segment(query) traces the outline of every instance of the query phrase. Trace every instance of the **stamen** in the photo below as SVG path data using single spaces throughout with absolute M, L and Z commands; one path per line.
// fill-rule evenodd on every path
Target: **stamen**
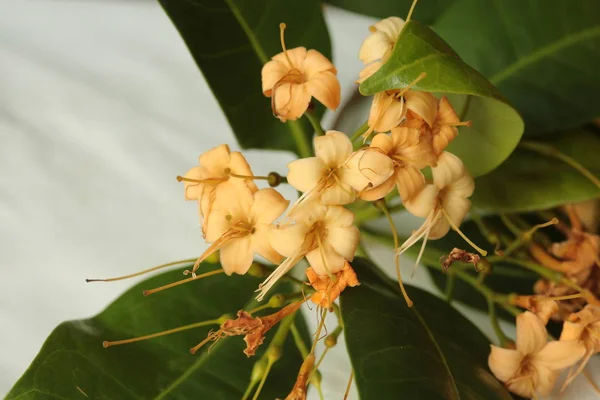
M 396 254 L 394 255 L 394 259 L 399 287 L 401 291 L 406 303 L 408 307 L 412 307 L 413 303 L 408 295 L 404 286 L 401 274 L 399 254 L 398 251 L 400 247 L 398 235 L 396 227 L 390 212 L 387 208 L 386 204 L 382 201 L 375 202 L 382 211 L 386 217 L 389 223 L 392 232 L 394 243 L 394 247 L 396 250 Z
M 462 126 L 471 127 L 472 125 L 472 121 L 468 120 L 470 121 L 463 121 L 455 123 L 445 122 L 438 123 L 440 124 L 438 125 L 447 126 L 457 127 Z
M 237 227 L 232 227 L 222 235 L 206 249 L 204 253 L 196 260 L 192 269 L 193 270 L 186 270 L 182 273 L 185 275 L 192 274 L 192 277 L 195 277 L 195 272 L 199 267 L 201 263 L 218 250 L 231 239 L 241 237 L 246 235 L 250 232 L 248 230 L 244 230 L 240 236 L 240 231 L 235 229 Z
M 416 84 L 427 76 L 427 74 L 426 72 L 422 72 L 417 78 L 410 83 L 404 88 L 399 92 L 399 96 L 403 96 L 410 88 L 416 85 Z
M 406 23 L 408 23 L 410 20 L 416 5 L 418 1 L 419 0 L 414 0 L 412 4 L 406 19 Z
M 322 261 L 327 273 L 330 280 L 330 284 L 336 281 L 336 278 L 332 273 L 329 267 L 328 267 L 324 251 L 323 244 L 319 235 L 316 231 L 315 234 L 319 249 L 321 258 Z
M 227 181 L 228 177 L 220 178 L 211 178 L 199 180 L 195 179 L 188 178 L 180 176 L 176 176 L 178 177 L 176 178 L 178 182 L 188 182 L 202 184 L 216 184 Z
M 208 335 L 206 339 L 205 339 L 197 345 L 193 347 L 189 350 L 191 354 L 195 354 L 203 345 L 220 337 L 220 331 L 218 331 L 212 333 Z
M 261 302 L 267 293 L 275 284 L 278 280 L 288 272 L 301 260 L 304 255 L 302 247 L 290 257 L 284 260 L 259 286 L 257 290 L 259 293 L 256 299 Z
M 585 376 L 587 380 L 592 386 L 596 392 L 600 394 L 600 388 L 595 382 L 589 371 L 584 369 L 583 371 L 583 375 Z
M 576 294 L 561 296 L 554 297 L 548 296 L 541 296 L 545 299 L 558 301 L 574 299 L 583 297 L 583 295 L 582 293 L 578 293 Z
M 524 234 L 525 237 L 531 237 L 537 230 L 550 226 L 555 225 L 559 223 L 559 220 L 556 218 L 552 218 L 551 220 L 545 223 L 537 224 L 527 231 Z
M 290 58 L 287 49 L 285 45 L 284 35 L 285 27 L 286 29 L 286 24 L 284 23 L 280 23 L 279 28 L 280 26 L 280 40 L 283 52 L 289 64 L 292 69 L 296 69 Z
M 156 333 L 138 337 L 129 339 L 114 341 L 103 341 L 103 347 L 106 348 L 113 346 L 125 344 L 132 343 L 163 336 L 187 330 L 206 326 L 215 324 L 219 324 L 219 319 L 215 319 L 213 320 L 203 321 L 171 329 Z
M 440 208 L 452 228 L 455 231 L 470 245 L 476 250 L 483 256 L 485 257 L 487 255 L 487 251 L 486 251 L 482 249 L 478 246 L 473 243 L 459 228 L 451 219 L 448 214 L 444 208 Z
M 194 261 L 194 259 L 185 259 L 187 260 L 182 260 L 171 262 L 150 268 L 136 273 L 118 277 L 113 278 L 97 279 L 86 279 L 86 282 L 110 282 L 115 281 L 122 280 L 138 276 L 164 268 L 175 265 L 186 263 L 190 263 Z
M 157 288 L 143 291 L 143 296 L 148 296 L 157 292 L 172 288 L 192 281 L 219 274 L 224 272 L 223 268 L 195 276 L 168 284 Z
M 429 226 L 425 231 L 421 248 L 416 259 L 415 263 L 411 272 L 411 279 L 413 278 L 417 268 L 419 264 L 423 254 L 426 247 L 427 242 L 429 234 L 430 231 L 435 222 L 432 222 Z

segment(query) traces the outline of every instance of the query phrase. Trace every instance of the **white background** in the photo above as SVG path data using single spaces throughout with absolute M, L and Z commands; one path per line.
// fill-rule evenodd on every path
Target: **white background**
M 85 285 L 85 277 L 122 275 L 165 262 L 197 256 L 205 248 L 197 224 L 195 205 L 183 201 L 182 187 L 173 178 L 193 166 L 199 154 L 225 141 L 237 149 L 232 132 L 207 86 L 173 26 L 156 3 L 151 1 L 62 1 L 0 0 L 0 159 L 0 393 L 6 393 L 29 364 L 52 329 L 63 320 L 85 318 L 97 313 L 135 282 Z M 334 58 L 347 99 L 361 65 L 355 56 L 372 20 L 328 7 L 326 14 L 334 44 Z M 322 369 L 327 400 L 341 398 L 350 370 L 343 343 L 327 359 Z M 285 164 L 293 158 L 286 153 L 247 151 L 247 157 L 257 175 L 274 170 L 285 174 Z M 582 377 L 565 393 L 564 398 L 596 398 L 588 383 Z M 472 312 L 468 313 L 489 336 L 493 338 L 484 316 Z M 391 253 L 375 248 L 375 257 L 391 265 Z M 421 270 L 411 283 L 431 287 Z M 600 364 L 596 359 L 591 371 L 600 381 Z M 283 190 L 290 199 L 295 192 Z

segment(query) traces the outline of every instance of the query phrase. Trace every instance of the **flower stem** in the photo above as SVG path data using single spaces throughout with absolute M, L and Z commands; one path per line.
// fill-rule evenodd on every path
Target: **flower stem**
M 298 121 L 288 121 L 292 135 L 294 139 L 298 153 L 301 158 L 305 158 L 310 157 L 312 153 L 311 148 L 308 137 L 302 128 Z
M 354 142 L 359 138 L 367 131 L 369 127 L 368 122 L 364 122 L 350 137 L 351 142 Z
M 500 327 L 497 317 L 496 312 L 496 306 L 491 297 L 487 297 L 488 308 L 488 312 L 490 319 L 491 325 L 499 340 L 501 347 L 505 347 L 503 346 L 511 341 L 504 333 Z
M 309 110 L 304 114 L 311 124 L 313 128 L 315 131 L 316 135 L 321 136 L 325 134 L 325 132 L 323 128 L 320 123 L 320 121 L 316 115 L 311 111 Z

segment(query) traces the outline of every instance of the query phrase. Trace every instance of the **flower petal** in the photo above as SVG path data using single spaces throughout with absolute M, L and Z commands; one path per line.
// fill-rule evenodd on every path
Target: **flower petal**
M 230 275 L 234 273 L 242 275 L 246 273 L 252 264 L 254 255 L 252 251 L 250 234 L 239 238 L 229 240 L 221 249 L 219 259 L 222 267 L 226 274 Z
M 230 158 L 230 147 L 226 144 L 222 144 L 200 155 L 199 160 L 199 164 L 204 167 L 208 171 L 210 171 L 210 177 L 219 177 L 224 174 L 224 170 L 227 166 L 229 162 Z M 217 176 L 214 175 L 216 169 Z
M 361 191 L 359 196 L 362 200 L 369 201 L 375 201 L 380 199 L 384 197 L 388 194 L 393 191 L 393 190 L 396 185 L 396 180 L 394 175 L 384 182 L 376 187 L 372 189 Z
M 279 61 L 271 60 L 264 65 L 261 71 L 261 77 L 263 94 L 269 98 L 272 94 L 272 90 L 277 83 L 290 71 L 290 66 L 286 63 L 281 62 Z
M 376 135 L 375 135 L 371 141 L 370 148 L 374 148 L 380 150 L 384 154 L 389 155 L 393 150 L 395 146 L 393 141 L 392 136 L 385 133 L 381 133 Z M 417 133 L 418 135 L 418 130 Z
M 432 168 L 433 181 L 436 186 L 441 189 L 448 186 L 459 178 L 464 175 L 466 170 L 461 160 L 456 156 L 448 152 L 444 152 L 439 156 L 437 166 L 438 167 Z
M 382 63 L 381 61 L 375 61 L 364 67 L 359 73 L 359 77 L 355 82 L 355 83 L 360 84 L 376 72 L 381 67 Z
M 396 99 L 385 92 L 381 92 L 374 95 L 367 124 L 377 132 L 387 132 L 398 126 L 405 117 L 406 113 L 406 110 L 403 99 Z
M 382 59 L 393 47 L 394 42 L 390 40 L 388 35 L 384 32 L 372 32 L 363 42 L 359 50 L 359 58 L 364 64 L 368 64 L 374 61 Z
M 288 224 L 290 225 L 278 226 L 274 226 L 269 232 L 269 242 L 274 250 L 285 257 L 290 257 L 302 246 L 305 241 L 306 236 L 310 227 L 304 224 Z
M 396 168 L 395 173 L 395 178 L 400 196 L 403 202 L 410 200 L 414 196 L 421 192 L 424 188 L 426 184 L 423 174 L 416 168 L 409 166 L 403 168 L 401 167 Z
M 355 200 L 356 196 L 355 190 L 348 184 L 343 182 L 339 182 L 333 181 L 333 183 L 329 184 L 326 188 L 321 191 L 320 202 L 325 205 L 343 205 L 351 203 Z
M 406 104 L 406 108 L 419 116 L 430 126 L 432 126 L 435 120 L 437 114 L 438 104 L 437 98 L 428 92 L 409 90 L 404 95 Z
M 254 194 L 254 201 L 250 212 L 253 222 L 258 223 L 271 224 L 285 211 L 289 204 L 289 201 L 284 198 L 281 194 L 274 189 L 270 188 L 266 188 L 260 190 Z
M 184 196 L 185 200 L 200 200 L 203 194 L 204 184 L 195 182 L 183 181 L 184 187 Z M 184 176 L 186 179 L 202 180 L 204 175 L 204 168 L 200 166 L 197 166 L 190 169 Z
M 244 157 L 242 153 L 236 151 L 231 153 L 229 162 L 228 166 L 233 173 L 240 175 L 249 176 L 253 175 L 251 168 L 245 157 Z M 252 179 L 229 178 L 234 181 L 234 179 L 243 181 L 246 185 L 252 192 L 257 192 L 258 188 Z
M 499 347 L 491 345 L 491 351 L 487 361 L 490 369 L 497 379 L 504 382 L 511 378 L 517 371 L 523 358 L 522 354 L 516 350 Z
M 287 164 L 289 170 L 287 178 L 289 184 L 296 189 L 302 192 L 307 192 L 314 188 L 322 177 L 325 175 L 326 167 L 322 161 L 316 157 L 309 157 L 306 158 L 295 160 Z
M 352 226 L 354 219 L 354 213 L 347 209 L 343 207 L 339 206 L 330 206 L 326 208 L 325 213 L 322 217 L 322 219 L 327 225 L 328 229 L 335 227 L 345 227 Z
M 271 58 L 273 60 L 278 61 L 290 67 L 289 65 L 288 58 L 291 60 L 294 68 L 304 72 L 305 59 L 307 58 L 307 51 L 305 47 L 295 47 L 297 48 L 288 49 L 287 54 L 283 52 L 279 53 Z
M 310 49 L 307 53 L 304 63 L 303 70 L 307 79 L 310 80 L 312 79 L 314 75 L 324 72 L 329 72 L 335 76 L 337 72 L 336 68 L 330 60 L 322 54 L 316 50 Z
M 376 30 L 376 31 L 385 33 L 391 41 L 395 42 L 401 31 L 405 23 L 403 19 L 394 16 L 383 19 L 375 23 L 371 28 Z
M 295 120 L 302 116 L 307 109 L 310 102 L 311 97 L 304 83 L 285 82 L 276 87 L 273 93 L 273 97 L 274 111 L 283 123 L 287 120 Z
M 272 246 L 269 239 L 271 229 L 275 229 L 273 225 L 259 223 L 255 225 L 255 232 L 251 236 L 251 243 L 252 251 L 257 254 L 274 264 L 279 264 L 283 258 Z
M 348 227 L 340 227 L 329 229 L 325 242 L 332 247 L 334 251 L 348 261 L 352 261 L 357 247 L 360 235 L 358 228 L 354 226 Z
M 350 184 L 353 188 L 359 191 L 364 189 L 370 183 L 372 187 L 376 187 L 387 180 L 394 172 L 394 162 L 387 156 L 374 148 L 370 147 L 354 152 L 346 164 L 347 170 L 342 170 L 343 174 L 340 178 L 343 182 Z
M 323 136 L 318 136 L 314 138 L 315 155 L 319 159 L 329 168 L 336 168 L 343 165 L 352 153 L 352 144 L 349 138 L 344 133 L 337 131 L 329 131 Z
M 556 371 L 566 368 L 574 364 L 584 356 L 586 350 L 582 341 L 576 340 L 571 340 L 567 341 L 551 341 L 538 352 L 532 355 L 531 361 L 534 366 L 542 366 L 550 369 Z
M 327 71 L 313 75 L 306 83 L 306 86 L 309 94 L 331 110 L 336 110 L 340 104 L 341 94 L 341 88 L 338 80 L 334 73 Z
M 535 388 L 537 394 L 541 396 L 545 396 L 549 394 L 554 388 L 559 377 L 560 373 L 547 368 L 540 367 L 536 368 L 537 374 L 537 380 Z
M 516 348 L 524 355 L 530 355 L 538 352 L 543 349 L 547 342 L 547 331 L 541 320 L 533 313 L 526 310 L 524 313 L 520 314 L 516 317 Z
M 438 198 L 439 190 L 436 186 L 431 184 L 427 184 L 420 192 L 415 195 L 410 199 L 404 202 L 407 210 L 412 214 L 416 216 L 426 218 L 431 212 L 438 204 Z
M 317 274 L 322 276 L 330 273 L 333 274 L 339 271 L 343 268 L 345 261 L 343 257 L 335 252 L 331 246 L 323 245 L 323 248 L 318 247 L 306 254 L 306 258 L 309 264 Z

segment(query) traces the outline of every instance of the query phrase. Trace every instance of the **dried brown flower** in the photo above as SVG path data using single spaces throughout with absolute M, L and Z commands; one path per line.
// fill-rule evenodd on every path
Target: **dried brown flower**
M 440 262 L 442 266 L 445 273 L 448 270 L 454 262 L 472 263 L 477 270 L 477 264 L 480 260 L 480 256 L 477 254 L 468 252 L 464 250 L 458 248 L 454 248 L 448 255 L 440 258 Z

